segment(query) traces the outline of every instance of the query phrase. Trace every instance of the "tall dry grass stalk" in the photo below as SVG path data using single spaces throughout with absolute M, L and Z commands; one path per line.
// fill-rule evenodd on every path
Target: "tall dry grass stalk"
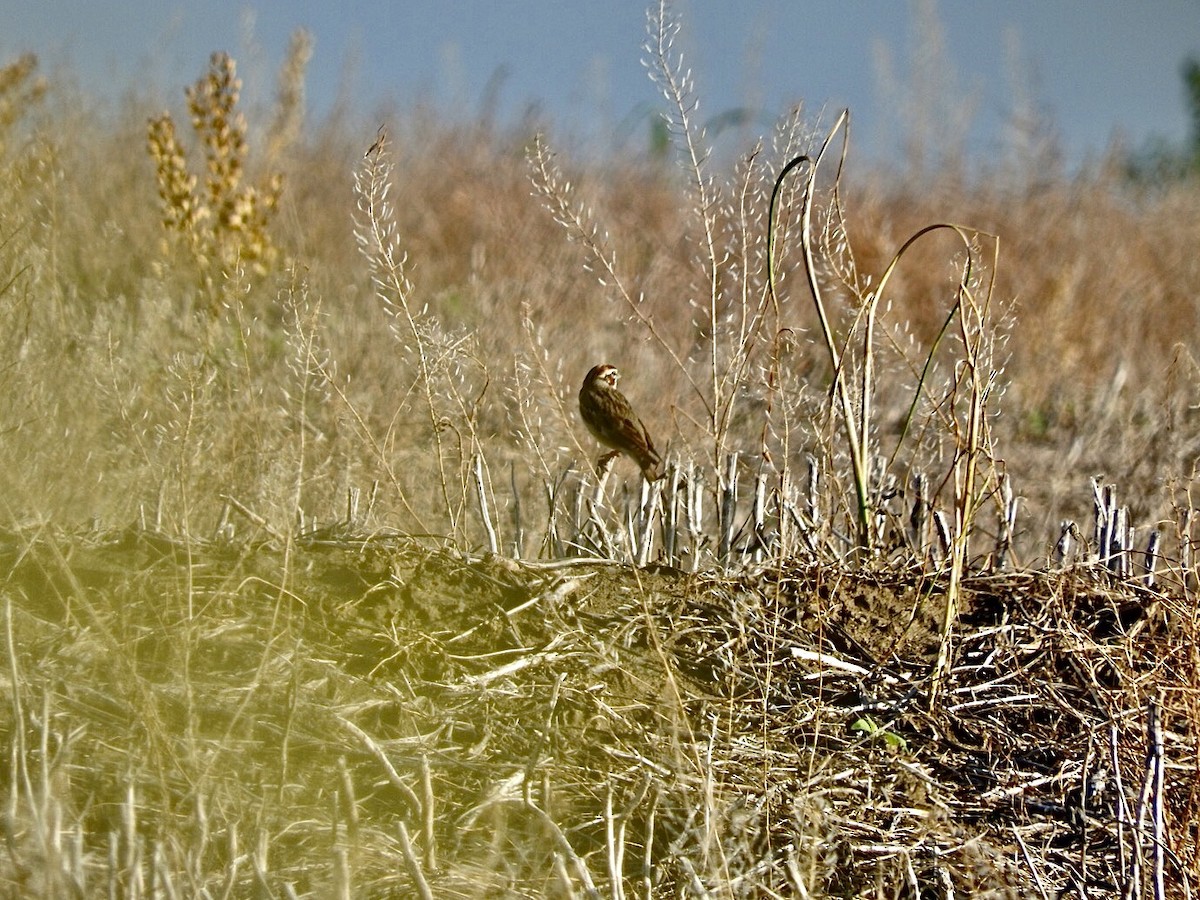
M 998 371 L 994 354 L 997 338 L 990 310 L 999 254 L 999 239 L 947 223 L 925 226 L 904 241 L 876 280 L 860 274 L 846 239 L 846 221 L 840 198 L 840 185 L 848 144 L 849 116 L 842 114 L 815 159 L 799 156 L 782 169 L 772 195 L 770 223 L 776 219 L 775 201 L 789 172 L 806 164 L 809 175 L 802 204 L 800 237 L 808 281 L 833 375 L 838 416 L 842 421 L 854 488 L 857 543 L 861 561 L 884 551 L 877 529 L 882 520 L 871 480 L 897 479 L 887 467 L 897 460 L 922 400 L 938 413 L 933 421 L 952 441 L 953 451 L 950 471 L 938 481 L 952 483 L 953 529 L 949 535 L 948 580 L 940 645 L 930 695 L 935 697 L 950 661 L 950 646 L 976 518 L 984 500 L 999 489 L 995 480 L 981 480 L 982 464 L 993 457 L 988 435 L 989 403 Z M 892 276 L 916 242 L 942 230 L 958 237 L 966 261 L 945 321 L 922 361 L 908 357 L 909 371 L 919 374 L 897 443 L 882 468 L 870 469 L 873 457 L 876 345 L 876 318 Z M 827 266 L 843 273 L 840 285 L 851 294 L 858 311 L 844 335 L 834 332 L 823 295 L 817 251 L 835 255 Z M 815 180 L 833 139 L 840 131 L 844 139 L 824 236 L 816 239 L 812 228 Z M 957 322 L 963 359 L 953 365 L 956 374 L 939 396 L 940 386 L 927 382 L 947 330 Z M 977 240 L 989 236 L 995 249 L 978 298 Z M 914 484 L 926 476 L 920 472 L 899 473 L 903 483 Z M 773 265 L 768 261 L 771 295 L 777 304 Z M 923 465 L 921 457 L 913 455 L 909 465 Z M 928 500 L 918 492 L 917 503 L 923 506 Z M 769 253 L 776 247 L 773 235 L 768 242 Z
M 303 135 L 306 113 L 306 79 L 307 67 L 313 55 L 315 42 L 310 32 L 302 28 L 295 30 L 290 37 L 283 64 L 279 73 L 276 104 L 266 139 L 265 159 L 268 167 L 278 166 Z
M 458 543 L 467 540 L 466 512 L 473 459 L 483 461 L 483 448 L 477 429 L 480 408 L 488 391 L 489 378 L 486 366 L 475 353 L 475 338 L 468 333 L 449 331 L 418 302 L 406 271 L 407 257 L 401 247 L 397 222 L 391 200 L 393 165 L 386 129 L 381 129 L 354 176 L 358 210 L 355 220 L 355 238 L 370 270 L 375 295 L 388 319 L 390 333 L 398 348 L 403 391 L 385 436 L 370 440 L 381 449 L 390 479 L 402 496 L 424 477 L 430 477 L 441 501 L 431 533 L 444 534 L 447 541 Z M 393 468 L 386 454 L 397 448 L 404 452 L 404 475 Z M 431 458 L 419 450 L 427 441 L 431 442 Z M 415 513 L 417 509 L 405 499 L 406 506 Z

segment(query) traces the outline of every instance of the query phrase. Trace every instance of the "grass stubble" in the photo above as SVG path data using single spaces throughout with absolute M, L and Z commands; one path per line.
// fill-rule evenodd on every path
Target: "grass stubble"
M 380 130 L 303 123 L 303 77 L 312 41 L 294 38 L 261 142 L 242 111 L 235 61 L 221 53 L 186 95 L 189 129 L 145 109 L 100 122 L 25 56 L 0 70 L 0 367 L 4 465 L 5 841 L 0 878 L 10 896 L 1055 896 L 1185 896 L 1197 879 L 1197 634 L 1193 540 L 1196 364 L 1182 337 L 1195 332 L 1200 200 L 1193 182 L 1136 191 L 1105 167 L 1049 175 L 1041 162 L 968 178 L 959 170 L 854 174 L 849 115 L 810 123 L 798 109 L 718 174 L 670 9 L 652 8 L 646 60 L 664 94 L 672 153 L 572 165 L 531 125 L 448 124 L 417 108 Z M 583 371 L 600 359 L 618 363 L 644 417 L 667 442 L 674 473 L 652 488 L 621 463 L 598 482 L 572 403 Z

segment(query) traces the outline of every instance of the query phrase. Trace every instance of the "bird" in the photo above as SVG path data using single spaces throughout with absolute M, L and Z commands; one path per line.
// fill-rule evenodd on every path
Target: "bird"
M 600 459 L 601 468 L 616 455 L 623 453 L 635 460 L 647 481 L 654 482 L 663 478 L 663 459 L 654 446 L 647 429 L 634 412 L 627 398 L 615 387 L 621 375 L 613 364 L 601 364 L 589 369 L 579 393 L 580 415 L 591 434 L 601 443 L 613 451 Z

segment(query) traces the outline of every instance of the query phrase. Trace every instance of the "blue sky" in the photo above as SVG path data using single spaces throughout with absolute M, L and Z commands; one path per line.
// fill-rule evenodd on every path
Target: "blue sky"
M 694 71 L 703 117 L 750 106 L 769 122 L 798 100 L 810 111 L 851 107 L 859 151 L 876 156 L 894 151 L 907 124 L 921 120 L 961 134 L 950 114 L 966 99 L 976 109 L 965 147 L 982 162 L 999 155 L 1018 96 L 1053 124 L 1070 163 L 1100 154 L 1116 133 L 1136 148 L 1153 136 L 1180 142 L 1189 134 L 1179 71 L 1185 56 L 1200 53 L 1200 0 L 938 0 L 935 5 L 946 57 L 934 70 L 949 107 L 910 99 L 919 7 L 934 1 L 857 2 L 853 0 L 675 0 L 684 29 L 677 45 Z M 248 98 L 269 99 L 289 32 L 300 25 L 312 31 L 316 45 L 308 79 L 310 110 L 319 117 L 346 90 L 365 115 L 392 99 L 402 108 L 420 100 L 449 115 L 473 117 L 493 85 L 498 116 L 512 119 L 533 104 L 564 134 L 610 146 L 644 146 L 645 116 L 660 100 L 642 65 L 647 4 L 641 0 L 578 2 L 571 0 L 384 0 L 174 3 L 169 0 L 128 0 L 124 3 L 0 0 L 0 62 L 29 49 L 39 54 L 47 71 L 66 64 L 89 92 L 114 101 L 132 84 L 152 85 L 165 104 L 182 104 L 182 88 L 201 74 L 211 50 L 226 49 L 238 59 Z

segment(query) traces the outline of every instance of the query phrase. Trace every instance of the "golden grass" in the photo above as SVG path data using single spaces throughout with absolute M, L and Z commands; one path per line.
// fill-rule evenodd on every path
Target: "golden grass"
M 533 558 L 594 549 L 633 559 L 660 514 L 678 517 L 681 553 L 653 552 L 687 569 L 743 558 L 779 579 L 798 562 L 896 572 L 918 564 L 941 579 L 947 555 L 962 578 L 987 572 L 1001 552 L 1018 571 L 1045 566 L 1068 518 L 1087 541 L 1062 560 L 1103 581 L 1090 528 L 1093 476 L 1117 486 L 1140 551 L 1151 528 L 1162 532 L 1164 642 L 1143 649 L 1181 658 L 1197 624 L 1185 614 L 1194 585 L 1197 366 L 1188 340 L 1198 329 L 1200 191 L 1194 181 L 1134 187 L 1108 166 L 1070 175 L 860 172 L 853 152 L 781 187 L 768 284 L 768 206 L 778 174 L 799 153 L 815 157 L 828 132 L 795 113 L 726 172 L 709 163 L 670 44 L 671 22 L 661 14 L 649 46 L 673 103 L 672 131 L 685 163 L 682 173 L 657 154 L 578 165 L 529 127 L 444 126 L 431 111 L 408 110 L 380 132 L 347 109 L 314 126 L 301 119 L 306 39 L 295 38 L 267 129 L 245 120 L 234 61 L 223 53 L 180 99 L 188 121 L 137 106 L 108 122 L 84 114 L 66 89 L 39 81 L 32 56 L 0 69 L 0 486 L 17 556 L 36 551 L 54 590 L 6 582 L 7 622 L 36 643 L 9 642 L 14 757 L 26 772 L 23 814 L 14 880 L 41 853 L 91 872 L 99 841 L 113 840 L 109 870 L 122 883 L 160 871 L 216 894 L 268 870 L 259 836 L 292 843 L 276 894 L 314 852 L 331 861 L 311 892 L 348 891 L 348 873 L 369 871 L 379 894 L 396 885 L 379 872 L 433 850 L 411 817 L 368 842 L 379 856 L 365 862 L 335 836 L 379 824 L 354 819 L 370 762 L 345 768 L 333 799 L 319 785 L 344 752 L 375 754 L 359 736 L 332 748 L 306 732 L 321 824 L 220 783 L 221 837 L 208 830 L 217 796 L 191 784 L 249 738 L 238 689 L 288 709 L 302 694 L 319 719 L 319 684 L 336 679 L 341 706 L 378 702 L 380 685 L 319 663 L 345 635 L 299 640 L 313 611 L 293 585 L 296 542 L 395 530 L 436 546 Z M 677 494 L 642 497 L 634 469 L 619 464 L 601 495 L 590 467 L 596 450 L 576 420 L 573 399 L 584 371 L 600 360 L 619 365 L 632 400 L 688 476 Z M 71 558 L 73 541 L 41 543 L 30 527 L 94 522 L 178 540 L 180 590 L 160 608 L 128 571 L 97 596 Z M 62 700 L 53 683 L 102 684 L 105 671 L 128 692 L 108 714 L 93 696 L 88 728 L 115 728 L 94 785 L 76 794 L 60 786 L 37 741 L 74 741 L 72 715 L 57 732 L 36 709 Z M 555 845 L 548 858 L 519 855 L 521 877 L 550 868 L 564 897 L 580 890 L 596 858 L 571 859 L 578 835 L 532 813 L 526 796 L 519 821 L 499 822 L 508 799 L 455 806 L 522 833 L 518 854 Z M 669 878 L 735 896 L 720 828 L 735 828 L 735 808 L 713 803 L 727 821 L 674 823 L 693 843 Z M 703 738 L 680 698 L 650 710 L 677 730 L 678 756 L 681 804 L 732 789 L 705 760 Z M 269 542 L 274 570 L 227 575 L 209 591 L 191 553 L 212 539 L 253 561 L 258 541 Z M 1131 666 L 1127 674 L 1163 688 L 1163 715 L 1188 722 L 1197 685 Z M 1195 880 L 1194 817 L 1172 807 L 1171 849 Z M 772 620 L 742 650 L 763 694 L 780 671 L 756 654 L 781 626 Z M 376 623 L 399 653 L 431 636 L 400 616 Z M 649 802 L 638 784 L 587 785 L 588 802 Z M 963 678 L 954 608 L 945 606 L 944 677 Z M 203 656 L 216 635 L 219 653 L 247 654 L 233 684 L 204 682 L 223 661 Z M 782 856 L 772 889 L 820 884 Z M 880 281 L 907 238 L 937 221 L 962 225 L 919 240 Z M 833 846 L 815 843 L 805 871 L 836 871 Z M 1173 748 L 1194 767 L 1195 727 L 1175 726 Z M 854 879 L 824 887 L 864 896 L 891 896 Z M 1005 484 L 1020 498 L 1013 534 L 1005 533 Z M 196 711 L 211 703 L 222 728 L 200 734 Z M 149 841 L 132 839 L 149 808 L 161 816 Z M 485 844 L 488 879 L 512 861 Z M 591 830 L 586 837 L 611 855 L 620 839 Z M 946 517 L 948 554 L 933 541 L 938 512 Z M 165 694 L 153 685 L 166 669 L 184 674 Z M 680 817 L 680 807 L 638 807 L 639 815 Z M 278 792 L 293 761 L 282 743 Z M 134 734 L 141 757 L 113 751 Z M 181 638 L 178 649 L 161 647 L 160 628 Z M 754 764 L 768 768 L 782 751 L 773 745 Z M 748 524 L 758 490 L 766 520 Z M 239 606 L 248 590 L 259 604 L 248 617 Z M 824 338 L 813 294 L 831 325 Z M 598 777 L 581 762 L 571 777 Z
M 288 548 L 170 542 L 142 531 L 85 535 L 48 530 L 0 535 L 7 697 L 0 719 L 8 739 L 6 838 L 0 881 L 13 896 L 120 895 L 417 896 L 673 896 L 695 890 L 710 896 L 895 897 L 915 892 L 1001 898 L 1084 885 L 1088 897 L 1149 896 L 1161 876 L 1177 897 L 1195 876 L 1196 720 L 1195 614 L 1178 600 L 1077 572 L 968 575 L 957 655 L 933 710 L 923 702 L 937 644 L 939 579 L 921 571 L 862 572 L 835 565 L 787 565 L 750 578 L 647 571 L 575 560 L 548 566 L 430 551 L 396 534 L 298 542 Z

